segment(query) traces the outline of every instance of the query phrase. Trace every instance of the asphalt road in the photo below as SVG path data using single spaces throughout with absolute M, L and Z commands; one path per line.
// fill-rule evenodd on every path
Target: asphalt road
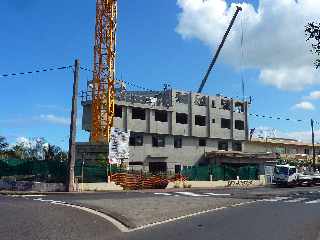
M 216 211 L 186 218 L 126 233 L 122 232 L 107 220 L 93 214 L 65 206 L 54 205 L 47 202 L 35 201 L 36 197 L 20 197 L 0 196 L 0 240 L 15 239 L 78 239 L 156 239 L 181 239 L 185 240 L 192 239 L 277 239 L 301 239 L 320 240 L 320 187 L 315 188 L 301 188 L 277 189 L 263 188 L 247 190 L 213 190 L 218 194 L 226 194 L 225 199 L 235 198 L 239 199 L 240 197 L 259 201 L 246 205 L 240 205 L 236 207 L 229 207 Z M 68 194 L 50 195 L 43 198 L 68 201 L 110 198 L 114 199 L 127 198 L 141 199 L 155 197 L 165 200 L 171 198 L 180 199 L 174 191 L 163 195 L 158 195 L 153 192 L 133 192 L 131 193 L 105 193 L 83 194 Z M 208 192 L 208 190 L 192 190 L 192 193 L 200 195 Z M 189 198 L 206 199 L 199 197 L 195 197 L 189 194 Z M 215 201 L 215 196 L 210 196 L 211 201 Z

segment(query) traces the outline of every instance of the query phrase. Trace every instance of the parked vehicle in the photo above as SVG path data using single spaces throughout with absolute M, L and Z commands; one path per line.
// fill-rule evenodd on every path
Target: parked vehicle
M 305 173 L 298 173 L 298 182 L 297 180 L 298 185 L 303 186 L 311 186 L 313 183 L 313 179 L 312 175 Z
M 320 185 L 320 174 L 319 173 L 315 173 L 317 174 L 312 175 L 313 181 L 312 180 L 313 185 Z
M 274 171 L 274 181 L 277 185 L 290 186 L 305 186 L 320 185 L 320 174 L 318 173 L 312 174 L 314 173 L 302 172 L 298 173 L 297 167 L 286 164 L 284 165 L 276 165 Z
M 273 177 L 274 182 L 278 185 L 289 186 L 293 186 L 297 185 L 298 181 L 298 177 L 299 175 L 295 166 L 291 166 L 288 164 L 284 165 L 276 165 L 274 171 L 274 179 Z

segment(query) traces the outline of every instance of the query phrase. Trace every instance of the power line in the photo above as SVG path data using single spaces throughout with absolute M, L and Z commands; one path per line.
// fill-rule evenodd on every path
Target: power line
M 286 117 L 270 116 L 269 116 L 262 114 L 249 113 L 250 117 L 251 116 L 267 119 L 280 120 L 288 121 L 303 122 L 309 122 L 310 120 L 295 119 Z
M 133 82 L 128 81 L 124 80 L 119 80 L 130 86 L 140 89 L 145 90 L 143 91 L 158 92 L 155 90 L 151 90 L 153 89 L 146 88 L 140 85 L 138 85 Z M 81 70 L 93 73 L 94 71 L 88 68 L 82 67 L 80 67 Z
M 17 76 L 32 74 L 37 73 L 53 71 L 59 70 L 63 70 L 68 69 L 73 67 L 70 65 L 68 66 L 59 67 L 49 68 L 45 68 L 45 69 L 29 71 L 16 73 L 4 74 L 0 75 L 0 78 L 10 77 Z

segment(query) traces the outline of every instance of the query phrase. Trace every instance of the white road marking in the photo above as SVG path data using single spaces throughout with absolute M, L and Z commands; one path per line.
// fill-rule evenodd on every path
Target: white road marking
M 153 193 L 156 195 L 162 195 L 167 196 L 171 196 L 171 194 L 169 193 Z
M 207 193 L 199 194 L 191 192 L 176 192 L 176 194 L 178 194 L 186 196 L 196 197 L 200 197 L 204 196 L 203 197 L 208 195 L 211 196 L 229 196 L 232 194 L 218 193 Z M 172 196 L 172 194 L 168 193 L 154 193 L 155 195 Z M 180 195 L 176 195 L 174 196 L 178 196 Z
M 115 226 L 122 232 L 130 232 L 131 230 L 123 224 L 117 220 L 109 216 L 108 215 L 97 211 L 86 207 L 69 204 L 65 202 L 52 200 L 46 200 L 39 198 L 35 199 L 32 200 L 44 202 L 48 202 L 51 204 L 58 205 L 62 206 L 75 208 L 98 216 L 110 222 Z
M 198 194 L 190 192 L 175 192 L 178 194 L 187 196 L 198 197 L 208 197 L 208 195 Z
M 210 209 L 194 213 L 178 217 L 177 217 L 162 221 L 149 224 L 142 226 L 129 230 L 129 232 L 137 231 L 138 230 L 142 230 L 151 227 L 163 224 L 172 222 L 199 215 L 203 214 L 217 211 L 229 208 L 236 207 L 244 205 L 248 205 L 249 204 L 257 202 L 255 201 L 248 201 L 250 202 L 246 202 L 230 205 L 232 206 L 224 207 L 217 207 L 219 208 Z
M 295 198 L 297 199 L 293 199 L 284 201 L 284 202 L 289 203 L 294 203 L 303 201 L 307 199 L 308 198 Z
M 316 199 L 316 200 L 306 202 L 306 204 L 311 204 L 320 203 L 320 199 Z
M 231 194 L 217 193 L 204 193 L 204 194 L 212 196 L 230 196 Z
M 12 197 L 45 197 L 46 195 L 37 194 L 33 195 L 29 195 L 25 194 L 27 195 L 9 195 Z
M 34 198 L 36 199 L 32 199 L 36 201 L 47 202 L 53 202 L 54 200 L 45 199 L 39 198 Z
M 277 197 L 270 199 L 265 199 L 259 200 L 257 201 L 270 202 L 276 202 L 284 200 L 289 199 L 289 197 Z

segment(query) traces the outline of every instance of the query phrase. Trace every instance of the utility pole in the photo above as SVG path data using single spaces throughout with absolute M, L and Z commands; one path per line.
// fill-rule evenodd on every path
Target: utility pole
M 67 179 L 68 187 L 68 191 L 72 193 L 75 189 L 75 175 L 74 171 L 75 163 L 75 157 L 76 151 L 75 147 L 76 141 L 76 131 L 77 109 L 77 103 L 78 91 L 79 77 L 80 61 L 77 59 L 76 61 L 75 59 L 74 72 L 73 92 L 72 101 L 71 119 L 70 128 L 69 144 L 68 163 L 68 181 Z
M 316 156 L 315 152 L 314 137 L 314 121 L 315 120 L 311 119 L 311 123 L 312 135 L 312 143 L 313 159 L 313 169 L 314 173 L 316 171 L 315 160 Z

